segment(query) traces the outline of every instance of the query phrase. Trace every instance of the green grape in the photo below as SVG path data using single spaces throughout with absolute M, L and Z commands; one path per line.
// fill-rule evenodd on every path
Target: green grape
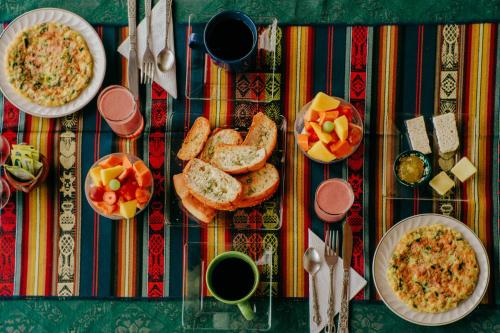
M 116 191 L 120 189 L 121 185 L 119 181 L 115 179 L 111 179 L 109 183 L 109 187 L 112 191 Z
M 324 123 L 322 127 L 323 131 L 327 133 L 331 133 L 334 129 L 334 125 L 333 122 L 329 121 L 328 121 L 324 122 Z

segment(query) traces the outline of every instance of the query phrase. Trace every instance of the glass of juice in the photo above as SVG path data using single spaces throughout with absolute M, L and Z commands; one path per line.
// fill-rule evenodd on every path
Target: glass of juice
M 144 127 L 144 120 L 140 111 L 139 102 L 127 88 L 119 85 L 113 85 L 106 88 L 99 94 L 97 102 L 98 110 L 116 135 L 126 138 L 134 138 L 140 135 Z
M 345 180 L 337 178 L 333 178 L 323 181 L 318 187 L 316 191 L 314 206 L 317 216 L 322 220 L 326 222 L 334 222 L 341 221 L 352 206 L 354 202 L 354 194 L 351 185 Z

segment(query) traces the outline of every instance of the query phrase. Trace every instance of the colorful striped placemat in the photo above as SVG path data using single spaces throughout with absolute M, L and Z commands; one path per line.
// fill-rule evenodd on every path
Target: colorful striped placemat
M 302 255 L 307 246 L 307 229 L 311 228 L 321 237 L 325 227 L 316 217 L 311 204 L 317 185 L 326 178 L 341 177 L 348 179 L 355 192 L 355 203 L 348 217 L 354 233 L 353 267 L 367 279 L 371 281 L 371 256 L 378 241 L 392 225 L 406 216 L 426 212 L 445 212 L 459 218 L 476 232 L 484 243 L 490 256 L 493 274 L 485 302 L 500 302 L 498 192 L 500 55 L 497 24 L 469 24 L 464 25 L 380 26 L 376 27 L 331 25 L 311 26 L 281 26 L 279 74 L 280 78 L 279 101 L 255 106 L 229 102 L 205 102 L 171 98 L 155 84 L 141 92 L 146 122 L 145 134 L 137 141 L 117 139 L 99 115 L 94 101 L 81 112 L 57 120 L 36 118 L 19 111 L 4 98 L 0 98 L 0 131 L 12 142 L 24 141 L 38 146 L 51 162 L 51 171 L 45 184 L 29 194 L 16 193 L 0 214 L 0 296 L 152 297 L 180 297 L 182 292 L 183 245 L 187 240 L 217 242 L 221 251 L 229 244 L 265 237 L 276 245 L 277 263 L 275 294 L 284 297 L 307 297 L 307 279 L 302 267 Z M 255 112 L 259 109 L 283 114 L 288 119 L 288 136 L 286 154 L 286 179 L 282 230 L 270 232 L 245 233 L 227 229 L 170 227 L 164 223 L 172 208 L 169 204 L 172 193 L 170 175 L 180 171 L 180 166 L 170 159 L 172 134 L 168 118 L 170 112 L 183 112 L 188 123 L 192 114 L 205 113 L 214 124 L 233 121 L 239 112 Z M 428 203 L 420 202 L 418 192 L 411 192 L 408 200 L 392 200 L 388 194 L 394 192 L 391 161 L 396 153 L 395 136 L 403 115 L 430 115 L 455 111 L 463 134 L 460 154 L 468 156 L 478 168 L 478 176 L 453 192 L 453 197 L 436 198 Z M 358 151 L 345 162 L 328 166 L 313 163 L 304 157 L 294 143 L 293 125 L 297 112 L 319 91 L 346 98 L 358 108 L 364 119 L 366 136 Z M 154 197 L 145 213 L 130 221 L 111 222 L 96 215 L 87 203 L 83 190 L 83 180 L 91 164 L 100 157 L 115 151 L 131 151 L 146 160 L 154 175 L 155 189 Z M 97 30 L 105 45 L 108 67 L 104 85 L 126 82 L 126 63 L 115 51 L 128 32 L 125 28 L 99 26 Z M 185 25 L 176 25 L 176 49 L 179 72 L 178 85 L 182 91 L 185 84 L 186 43 L 189 33 Z M 211 66 L 207 72 L 199 68 L 198 78 L 214 80 L 233 79 Z M 356 299 L 377 299 L 372 283 Z M 236 85 L 221 94 L 236 94 Z M 216 252 L 199 254 L 210 259 Z M 454 197 L 464 200 L 455 205 Z

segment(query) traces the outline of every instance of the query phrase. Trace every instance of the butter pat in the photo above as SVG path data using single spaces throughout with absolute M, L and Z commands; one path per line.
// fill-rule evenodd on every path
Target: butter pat
M 443 196 L 444 195 L 450 191 L 455 185 L 454 181 L 448 176 L 446 172 L 442 171 L 432 179 L 429 183 L 429 184 L 438 194 Z
M 473 165 L 467 157 L 463 157 L 451 170 L 452 173 L 462 182 L 464 182 L 469 178 L 474 175 L 477 171 L 476 167 Z
M 406 120 L 406 125 L 410 141 L 410 144 L 413 150 L 419 151 L 424 154 L 428 154 L 431 153 L 431 149 L 428 137 L 424 119 L 423 115 L 412 119 Z

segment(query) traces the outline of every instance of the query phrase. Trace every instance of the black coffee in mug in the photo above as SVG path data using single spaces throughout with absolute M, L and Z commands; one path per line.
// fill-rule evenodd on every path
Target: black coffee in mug
M 257 27 L 250 17 L 239 11 L 223 11 L 212 17 L 207 23 L 202 34 L 198 33 L 191 33 L 189 40 L 189 46 L 194 49 L 199 49 L 207 53 L 216 64 L 228 70 L 235 71 L 239 71 L 246 70 L 255 60 L 255 56 L 257 51 L 258 39 Z
M 207 34 L 207 46 L 216 57 L 225 60 L 235 60 L 243 58 L 252 51 L 253 45 L 253 34 L 249 26 L 241 20 L 236 18 L 230 18 L 232 19 L 221 20 L 210 27 L 210 29 Z
M 218 263 L 213 269 L 211 278 L 212 288 L 217 295 L 227 300 L 235 301 L 241 299 L 250 293 L 255 283 L 255 276 L 252 267 L 245 261 L 239 258 L 227 258 Z

